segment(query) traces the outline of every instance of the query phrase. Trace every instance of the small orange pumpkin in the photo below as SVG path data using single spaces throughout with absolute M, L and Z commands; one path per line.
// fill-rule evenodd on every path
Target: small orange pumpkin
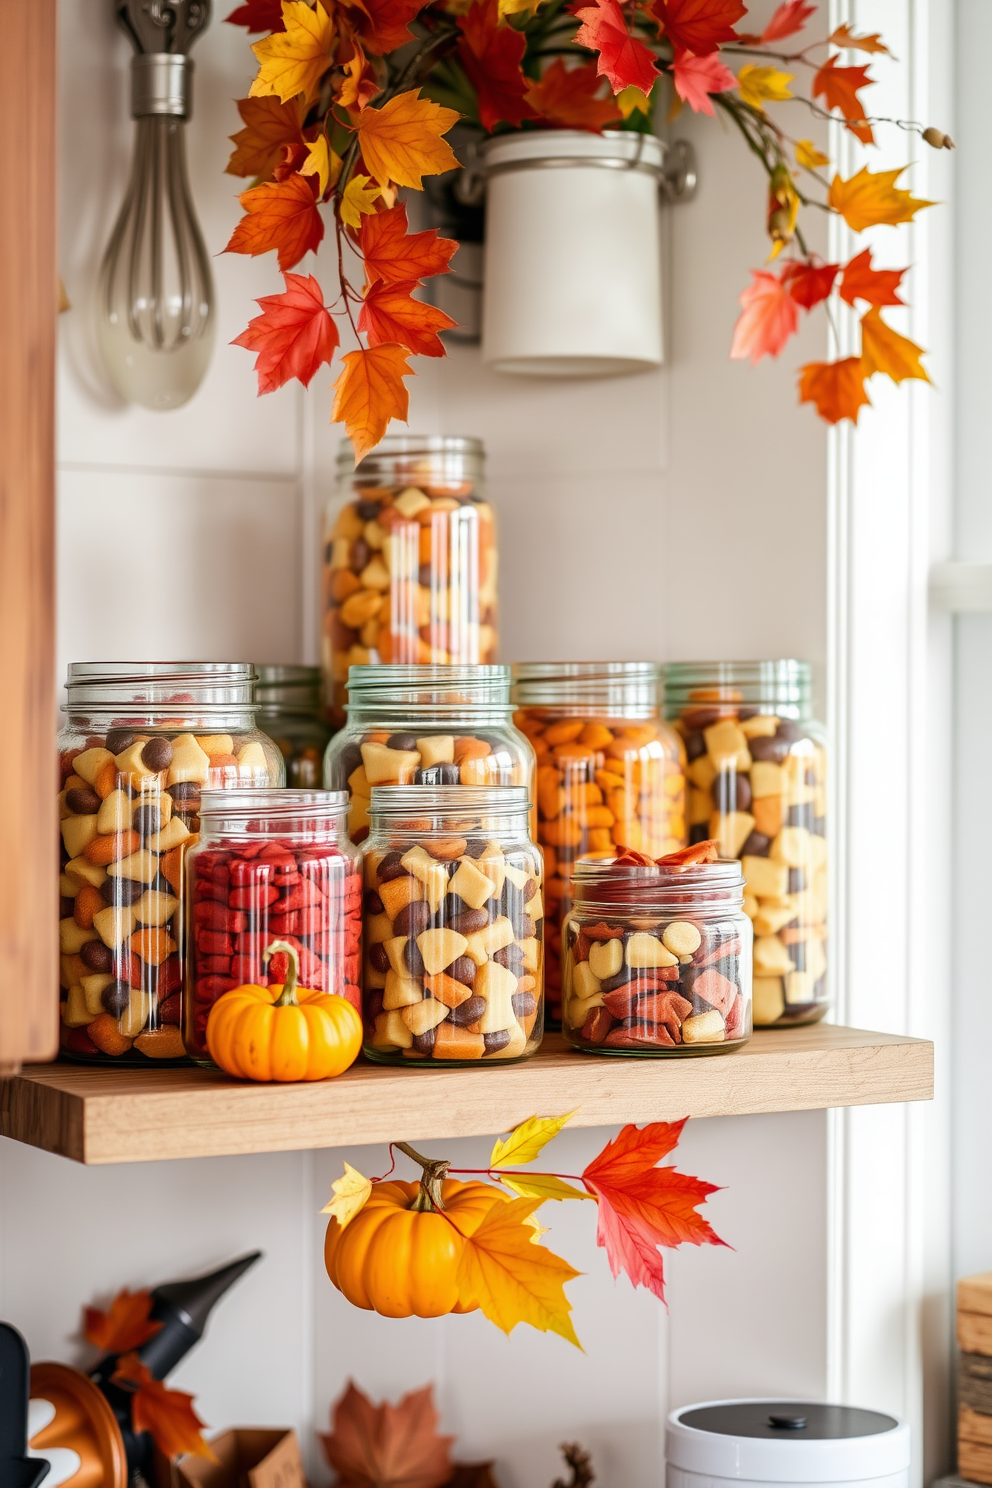
M 353 1305 L 391 1317 L 431 1317 L 477 1310 L 479 1301 L 460 1298 L 456 1281 L 465 1235 L 472 1235 L 495 1203 L 510 1197 L 487 1183 L 443 1179 L 427 1171 L 419 1184 L 401 1181 L 377 1182 L 361 1211 L 343 1228 L 333 1216 L 326 1231 L 324 1251 L 325 1267 L 331 1281 Z
M 250 983 L 224 992 L 212 1008 L 206 1026 L 207 1050 L 217 1065 L 231 1075 L 263 1082 L 290 1082 L 320 1080 L 339 1075 L 355 1061 L 362 1044 L 362 1021 L 354 1006 L 342 996 L 297 987 L 299 964 L 296 949 L 284 941 L 274 941 L 266 949 L 262 959 L 266 965 L 273 954 L 285 952 L 288 962 L 285 985 L 265 988 Z

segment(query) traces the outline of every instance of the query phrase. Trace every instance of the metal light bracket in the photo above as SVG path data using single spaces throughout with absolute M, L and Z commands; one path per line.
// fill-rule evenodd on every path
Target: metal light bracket
M 167 53 L 184 55 L 209 22 L 211 10 L 210 0 L 114 0 L 118 23 L 128 34 L 138 54 L 158 54 Z
M 684 140 L 675 140 L 665 152 L 659 183 L 659 188 L 664 199 L 670 204 L 683 204 L 692 200 L 696 193 L 698 182 L 696 155 L 692 144 Z

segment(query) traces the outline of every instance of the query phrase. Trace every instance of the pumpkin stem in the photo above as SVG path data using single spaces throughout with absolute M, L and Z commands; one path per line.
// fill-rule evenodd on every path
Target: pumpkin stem
M 450 1165 L 449 1160 L 436 1160 L 425 1158 L 406 1143 L 394 1143 L 396 1148 L 421 1166 L 423 1171 L 420 1181 L 420 1188 L 410 1208 L 416 1212 L 443 1212 L 442 1187 Z
M 277 1007 L 298 1006 L 296 995 L 299 972 L 299 958 L 296 949 L 286 941 L 276 939 L 266 947 L 262 957 L 263 965 L 267 967 L 272 955 L 282 952 L 286 954 L 288 963 L 284 986 L 280 996 L 273 1005 Z

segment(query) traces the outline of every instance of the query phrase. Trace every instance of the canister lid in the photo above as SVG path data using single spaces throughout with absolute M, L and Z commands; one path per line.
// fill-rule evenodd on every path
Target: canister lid
M 754 1481 L 804 1483 L 851 1481 L 890 1476 L 907 1468 L 911 1458 L 909 1425 L 890 1415 L 855 1407 L 800 1400 L 720 1400 L 682 1407 L 669 1415 L 666 1427 L 666 1459 L 671 1465 L 707 1476 Z

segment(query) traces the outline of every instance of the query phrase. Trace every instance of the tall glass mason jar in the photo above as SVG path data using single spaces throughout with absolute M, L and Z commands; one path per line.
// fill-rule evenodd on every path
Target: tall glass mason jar
M 482 490 L 483 446 L 474 438 L 401 434 L 388 436 L 355 467 L 351 447 L 346 443 L 339 454 L 337 490 L 326 508 L 323 548 L 321 662 L 325 680 L 325 696 L 335 727 L 342 722 L 345 686 L 350 666 L 382 663 L 488 665 L 497 655 L 497 547 L 494 513 Z
M 642 866 L 617 865 L 611 861 L 587 861 L 577 864 L 573 880 L 574 905 L 566 920 L 563 937 L 563 1030 L 567 1042 L 587 1053 L 663 1057 L 722 1052 L 745 1043 L 751 1034 L 752 928 L 742 906 L 743 882 L 740 864 L 727 862 Z
M 574 864 L 585 857 L 611 857 L 621 845 L 658 857 L 686 844 L 684 760 L 679 735 L 661 719 L 658 665 L 645 662 L 557 663 L 521 663 L 514 667 L 515 722 L 536 749 L 538 836 L 545 862 L 546 897 L 549 916 L 546 975 L 549 1015 L 561 1015 L 561 925 L 571 905 L 571 882 Z
M 67 682 L 67 724 L 59 736 L 61 853 L 60 858 L 61 1045 L 64 1055 L 82 1061 L 136 1063 L 185 1057 L 182 1036 L 184 855 L 198 838 L 201 790 L 284 784 L 283 758 L 273 742 L 254 725 L 254 671 L 250 664 L 100 663 L 70 664 Z
M 348 683 L 347 723 L 329 742 L 325 757 L 324 784 L 329 789 L 348 789 L 352 795 L 349 826 L 353 842 L 362 842 L 368 834 L 370 793 L 374 786 L 392 784 L 436 786 L 533 786 L 535 758 L 530 742 L 513 724 L 508 666 L 440 666 L 384 665 L 351 667 Z
M 386 1063 L 440 1066 L 499 1063 L 523 1058 L 536 1050 L 543 1033 L 543 921 L 541 856 L 529 837 L 530 799 L 524 787 L 378 786 L 371 791 L 371 832 L 364 849 L 365 891 L 364 1049 L 369 1058 Z
M 323 718 L 320 668 L 287 664 L 256 665 L 257 679 L 255 691 L 258 723 L 279 747 L 285 761 L 287 786 L 298 789 L 315 789 L 321 786 L 324 752 L 331 732 Z
M 244 984 L 266 986 L 285 982 L 286 954 L 280 951 L 267 966 L 261 958 L 272 940 L 285 941 L 297 950 L 299 986 L 344 996 L 360 1011 L 362 883 L 360 852 L 347 838 L 346 819 L 348 801 L 346 791 L 263 789 L 205 790 L 200 801 L 201 834 L 186 860 L 187 913 L 186 924 L 187 976 L 184 1028 L 186 1050 L 197 1063 L 212 1064 L 206 1045 L 206 1025 L 211 1009 L 224 992 Z
M 679 663 L 665 667 L 666 712 L 682 736 L 687 758 L 689 841 L 717 838 L 721 857 L 740 859 L 745 881 L 744 907 L 755 927 L 753 1017 L 756 1025 L 811 1023 L 822 1017 L 828 1006 L 827 967 L 828 878 L 826 730 L 812 718 L 812 671 L 807 663 L 786 659 L 776 661 Z

